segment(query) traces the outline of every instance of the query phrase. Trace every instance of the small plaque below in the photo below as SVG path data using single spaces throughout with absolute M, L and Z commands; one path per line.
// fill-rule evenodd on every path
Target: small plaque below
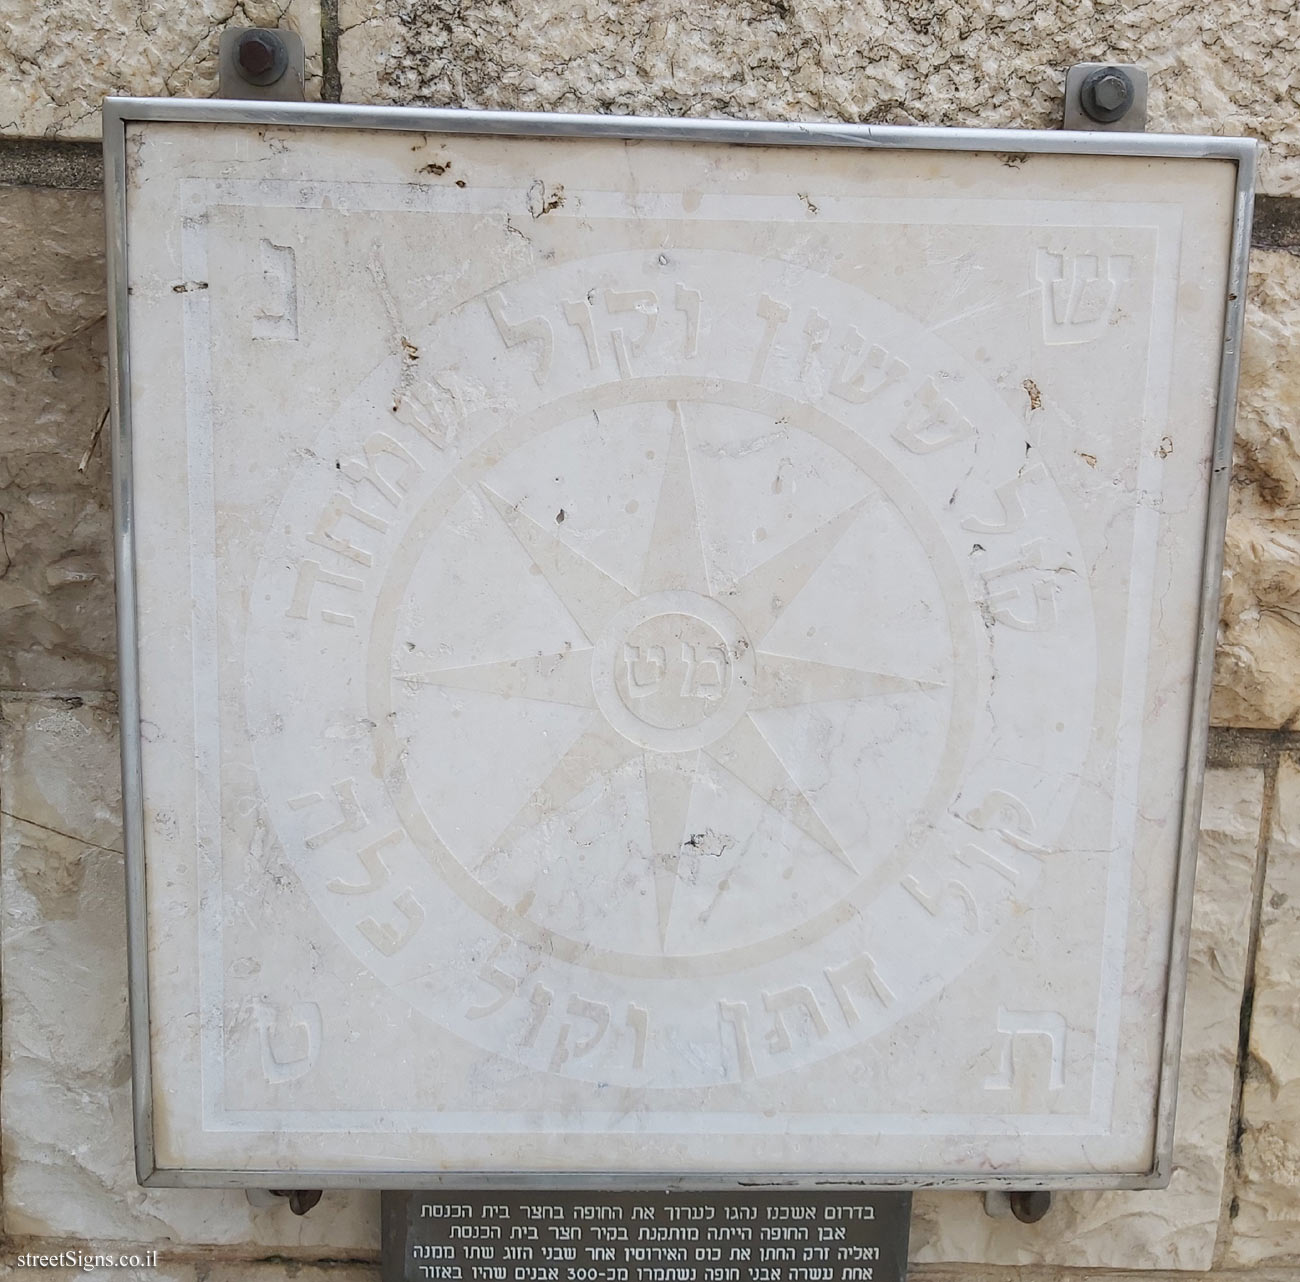
M 382 1201 L 382 1282 L 904 1282 L 906 1270 L 912 1194 L 892 1192 L 640 1192 L 622 1193 L 541 1190 L 533 1192 L 385 1192 Z

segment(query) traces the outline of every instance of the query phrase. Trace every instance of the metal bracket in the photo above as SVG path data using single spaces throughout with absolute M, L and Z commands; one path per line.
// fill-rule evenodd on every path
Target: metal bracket
M 304 101 L 305 58 L 302 38 L 293 31 L 263 28 L 227 28 L 222 34 L 219 47 L 219 98 L 267 101 Z
M 984 1208 L 987 1215 L 993 1218 L 1013 1217 L 1024 1224 L 1034 1224 L 1044 1218 L 1051 1208 L 1053 1200 L 1052 1192 L 1045 1190 L 1011 1191 L 989 1190 L 984 1193 Z
M 250 1205 L 257 1209 L 268 1209 L 281 1206 L 286 1199 L 291 1209 L 296 1216 L 303 1216 L 321 1200 L 322 1190 L 262 1190 L 250 1188 L 246 1190 L 246 1198 Z
M 1147 122 L 1148 78 L 1145 70 L 1133 64 L 1081 63 L 1071 67 L 1066 76 L 1063 128 L 1067 130 L 1145 132 Z

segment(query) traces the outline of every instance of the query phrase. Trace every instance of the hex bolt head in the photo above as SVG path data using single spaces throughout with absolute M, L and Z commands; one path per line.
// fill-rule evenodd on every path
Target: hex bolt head
M 275 31 L 268 29 L 250 29 L 240 35 L 235 51 L 235 63 L 240 75 L 247 83 L 262 86 L 273 84 L 285 74 L 289 64 L 288 52 L 283 41 Z
M 1080 89 L 1080 105 L 1087 116 L 1098 123 L 1114 123 L 1123 117 L 1133 104 L 1135 96 L 1134 86 L 1128 74 L 1118 67 L 1108 66 L 1094 70 L 1086 77 Z

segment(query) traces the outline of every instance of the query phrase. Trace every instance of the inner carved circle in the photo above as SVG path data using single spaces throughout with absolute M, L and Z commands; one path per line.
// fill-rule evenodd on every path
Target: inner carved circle
M 616 656 L 614 683 L 621 702 L 640 722 L 664 729 L 682 729 L 699 725 L 715 712 L 730 690 L 734 677 L 734 660 L 725 638 L 717 629 L 693 614 L 663 613 L 644 620 L 625 633 L 621 655 Z
M 614 730 L 650 752 L 682 752 L 699 748 L 724 736 L 744 714 L 753 689 L 756 657 L 739 620 L 716 600 L 687 590 L 667 590 L 640 597 L 619 610 L 593 648 L 592 675 L 595 700 Z

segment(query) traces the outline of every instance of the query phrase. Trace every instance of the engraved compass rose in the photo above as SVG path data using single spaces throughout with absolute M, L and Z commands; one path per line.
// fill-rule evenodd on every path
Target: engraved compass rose
M 845 845 L 830 831 L 752 714 L 772 709 L 933 689 L 933 681 L 792 657 L 764 649 L 764 639 L 819 567 L 826 561 L 870 500 L 860 499 L 730 585 L 713 581 L 706 560 L 681 402 L 669 400 L 670 440 L 649 546 L 635 593 L 483 483 L 477 487 L 581 629 L 588 645 L 540 655 L 445 669 L 398 671 L 395 679 L 409 687 L 436 686 L 592 709 L 590 723 L 497 837 L 492 847 L 502 850 L 599 780 L 639 757 L 644 770 L 659 941 L 665 951 L 683 849 L 701 838 L 686 831 L 702 755 L 721 767 L 853 875 L 860 872 Z

